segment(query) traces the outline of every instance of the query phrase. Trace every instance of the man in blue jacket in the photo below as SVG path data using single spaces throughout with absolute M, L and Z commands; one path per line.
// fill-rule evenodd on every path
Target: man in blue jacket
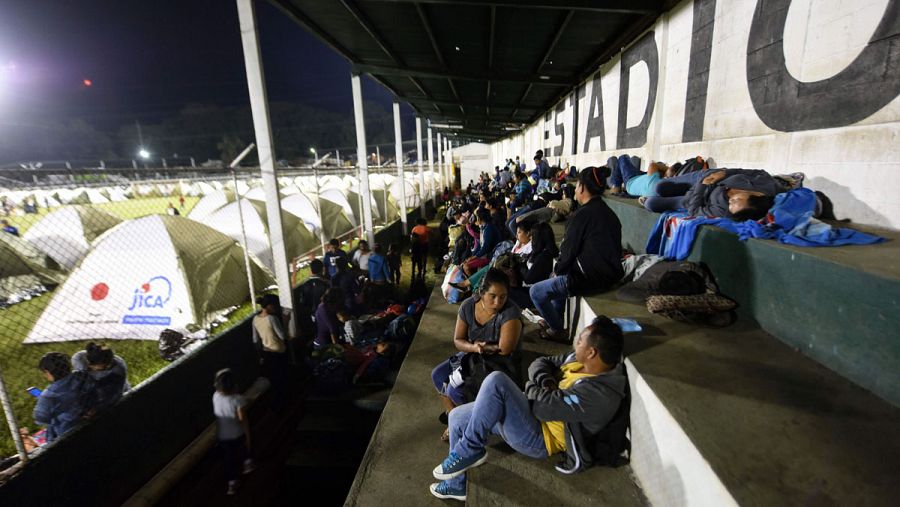
M 432 484 L 429 491 L 438 498 L 466 501 L 465 471 L 485 463 L 487 456 L 485 447 L 490 434 L 498 434 L 516 451 L 531 458 L 542 459 L 557 453 L 565 453 L 565 461 L 555 468 L 561 473 L 572 474 L 595 464 L 613 465 L 627 447 L 626 435 L 629 401 L 628 379 L 622 362 L 623 338 L 621 329 L 607 317 L 601 316 L 581 332 L 574 346 L 574 352 L 535 360 L 529 368 L 529 377 L 524 394 L 509 377 L 500 372 L 492 372 L 485 380 L 474 402 L 457 407 L 449 415 L 450 437 L 450 452 L 447 458 L 433 470 L 433 475 L 442 482 Z

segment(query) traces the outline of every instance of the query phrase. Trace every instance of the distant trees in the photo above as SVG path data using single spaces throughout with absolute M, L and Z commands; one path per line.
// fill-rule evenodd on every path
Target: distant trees
M 105 133 L 81 118 L 66 119 L 39 119 L 18 123 L 0 121 L 0 164 L 40 160 L 107 160 L 135 158 L 139 145 L 137 129 L 133 120 L 128 119 Z M 198 163 L 209 158 L 230 161 L 248 144 L 255 139 L 250 106 L 220 106 L 212 104 L 190 104 L 157 122 L 140 122 L 144 144 L 154 157 L 195 157 Z M 345 156 L 355 153 L 355 131 L 352 113 L 338 113 L 298 103 L 274 102 L 269 105 L 277 158 L 295 162 L 309 157 L 309 147 L 316 147 L 320 155 L 334 148 L 344 148 Z M 367 140 L 369 144 L 389 144 L 393 142 L 393 120 L 390 112 L 379 103 L 365 102 Z M 252 163 L 256 156 L 246 159 Z

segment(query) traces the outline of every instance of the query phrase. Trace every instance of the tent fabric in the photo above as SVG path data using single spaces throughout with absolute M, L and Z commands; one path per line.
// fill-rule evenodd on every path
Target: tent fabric
M 23 239 L 6 233 L 0 233 L 0 302 L 6 302 L 12 299 L 17 295 L 43 286 L 50 287 L 60 284 L 65 278 L 65 274 L 57 262 Z
M 200 222 L 216 230 L 225 234 L 239 242 L 243 240 L 241 228 L 241 213 L 243 216 L 244 230 L 246 237 L 248 250 L 260 260 L 264 266 L 274 272 L 274 260 L 270 244 L 267 214 L 264 202 L 246 199 L 242 199 L 237 202 L 227 204 Z M 288 258 L 292 259 L 318 247 L 318 242 L 300 218 L 290 213 L 282 213 L 282 221 L 284 233 L 284 246 Z
M 394 199 L 398 204 L 401 200 L 401 185 L 404 185 L 406 204 L 406 208 L 414 208 L 419 206 L 419 199 L 417 185 L 408 178 L 402 181 L 396 177 L 390 186 L 390 192 Z
M 132 339 L 157 340 L 161 331 L 168 328 L 184 331 L 208 325 L 217 313 L 241 304 L 249 299 L 247 276 L 241 247 L 231 237 L 182 216 L 152 215 L 124 222 L 100 237 L 88 255 L 57 290 L 24 343 L 56 342 L 93 339 Z M 274 284 L 272 274 L 253 261 L 251 267 L 256 292 Z
M 187 218 L 200 222 L 204 221 L 208 217 L 227 204 L 235 201 L 235 196 L 233 191 L 229 190 L 216 190 L 205 194 L 190 211 Z
M 52 211 L 27 230 L 23 238 L 38 249 L 55 260 L 59 264 L 69 270 L 73 269 L 78 262 L 87 254 L 93 241 L 106 231 L 122 222 L 120 218 L 107 212 L 88 206 L 66 206 Z

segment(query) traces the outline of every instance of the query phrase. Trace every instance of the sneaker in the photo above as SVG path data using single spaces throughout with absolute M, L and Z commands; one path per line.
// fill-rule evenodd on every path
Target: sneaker
M 256 468 L 256 463 L 251 459 L 249 458 L 244 461 L 243 466 L 243 474 L 246 475 L 252 473 Z
M 528 308 L 522 310 L 521 314 L 523 318 L 532 323 L 537 324 L 544 320 L 542 317 L 534 313 Z
M 447 481 L 443 481 L 439 483 L 434 483 L 430 485 L 430 492 L 436 497 L 442 499 L 451 499 L 463 501 L 466 501 L 466 487 L 458 488 L 454 488 L 448 485 Z
M 230 480 L 232 481 L 228 481 L 228 486 L 226 494 L 230 496 L 232 496 L 236 494 L 238 489 L 238 484 L 240 483 L 236 480 Z
M 467 469 L 476 467 L 482 464 L 486 461 L 486 450 L 482 450 L 481 452 L 467 458 L 460 457 L 457 453 L 451 452 L 445 460 L 433 470 L 433 476 L 437 479 L 445 481 L 453 478 L 465 472 Z

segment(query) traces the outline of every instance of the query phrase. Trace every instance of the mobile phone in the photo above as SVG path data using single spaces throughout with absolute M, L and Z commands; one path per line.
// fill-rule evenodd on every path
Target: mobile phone
M 42 394 L 42 390 L 32 386 L 32 387 L 27 388 L 26 391 L 34 397 L 36 398 L 40 396 Z

